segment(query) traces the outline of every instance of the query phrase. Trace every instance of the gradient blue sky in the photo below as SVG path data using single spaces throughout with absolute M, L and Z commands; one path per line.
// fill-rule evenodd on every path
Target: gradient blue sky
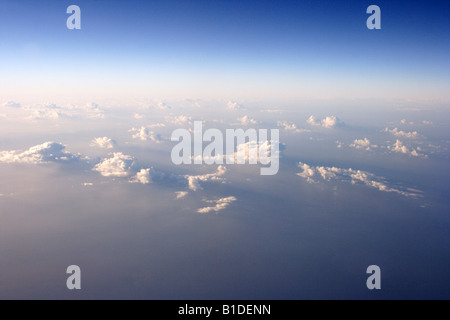
M 0 82 L 0 97 L 7 98 L 74 96 L 148 96 L 192 98 L 265 98 L 280 99 L 313 98 L 367 98 L 427 100 L 448 101 L 450 80 L 448 1 L 201 1 L 17 1 L 3 0 L 0 4 L 0 68 L 3 76 Z M 73 3 L 79 5 L 82 12 L 82 30 L 67 30 L 66 25 L 66 8 Z M 381 6 L 382 30 L 371 30 L 366 29 L 366 9 L 371 3 Z

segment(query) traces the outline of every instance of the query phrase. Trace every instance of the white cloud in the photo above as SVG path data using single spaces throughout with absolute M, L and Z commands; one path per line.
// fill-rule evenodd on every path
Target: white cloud
M 144 115 L 136 113 L 135 113 L 133 117 L 135 118 L 133 119 L 140 120 L 138 119 L 143 119 L 144 117 Z
M 352 184 L 361 183 L 367 186 L 377 189 L 380 191 L 397 193 L 409 197 L 417 197 L 421 196 L 421 191 L 409 188 L 393 187 L 389 187 L 383 178 L 378 177 L 371 173 L 365 171 L 349 169 L 345 169 L 333 167 L 326 167 L 320 166 L 314 167 L 304 163 L 300 162 L 298 165 L 302 172 L 296 174 L 299 176 L 306 179 L 309 183 L 318 182 L 313 178 L 320 178 L 326 181 L 334 180 L 351 182 Z
M 116 144 L 115 141 L 107 137 L 97 137 L 99 138 L 94 138 L 91 142 L 90 146 L 95 147 L 110 149 L 114 148 L 115 144 Z
M 93 183 L 89 182 L 85 182 L 84 184 L 83 182 L 83 186 L 87 186 L 85 187 L 89 186 L 93 186 Z
M 242 109 L 242 107 L 239 103 L 232 101 L 228 101 L 227 105 L 227 109 L 232 110 L 238 110 Z
M 351 145 L 349 146 L 358 149 L 364 149 L 368 151 L 372 149 L 370 148 L 376 148 L 379 146 L 371 144 L 370 140 L 367 138 L 363 138 L 365 139 L 355 139 Z
M 416 138 L 418 135 L 417 131 L 409 132 L 402 131 L 397 128 L 392 129 L 386 128 L 383 130 L 386 132 L 388 132 L 398 137 L 412 138 Z
M 142 126 L 139 128 L 133 128 L 128 131 L 131 132 L 137 132 L 131 136 L 134 139 L 139 139 L 143 141 L 145 141 L 150 140 L 158 143 L 161 141 L 161 137 L 150 130 L 146 127 Z
M 187 191 L 177 191 L 176 193 L 175 191 L 176 197 L 176 199 L 181 199 L 185 197 L 188 193 Z
M 393 146 L 388 146 L 388 149 L 394 152 L 405 154 L 408 154 L 415 157 L 421 156 L 425 156 L 426 158 L 426 155 L 421 154 L 416 151 L 420 148 L 410 150 L 410 149 L 405 146 L 402 141 L 398 140 L 397 139 Z
M 130 171 L 131 167 L 134 163 L 134 158 L 130 156 L 124 154 L 120 152 L 116 152 L 118 153 L 113 153 L 113 157 L 105 159 L 101 162 L 96 165 L 93 170 L 98 172 L 102 175 L 106 177 L 125 177 L 130 175 Z
M 148 169 L 141 169 L 130 181 L 130 182 L 135 183 L 147 184 L 151 183 L 150 170 L 150 168 L 146 168 Z
M 279 127 L 283 127 L 284 129 L 284 130 L 297 133 L 309 132 L 312 130 L 304 129 L 298 129 L 295 123 L 284 121 L 278 121 L 277 124 Z
M 59 143 L 53 142 L 45 142 L 45 143 L 38 145 L 32 147 L 26 151 L 22 152 L 16 150 L 8 151 L 0 151 L 0 162 L 9 163 L 26 163 L 35 164 L 51 162 L 67 162 L 79 160 L 80 156 L 79 155 L 75 155 L 65 151 L 65 146 Z
M 432 121 L 424 120 L 421 122 L 426 125 L 431 125 L 434 123 Z
M 258 123 L 255 119 L 250 118 L 246 115 L 245 114 L 242 118 L 238 118 L 238 122 L 239 121 L 241 125 L 246 126 L 250 125 L 250 124 L 254 125 Z
M 200 189 L 202 189 L 199 182 L 202 181 L 202 182 L 209 181 L 221 181 L 225 180 L 221 177 L 225 174 L 227 170 L 225 166 L 220 165 L 215 173 L 200 175 L 187 175 L 183 176 L 187 179 L 190 190 L 196 191 Z
M 227 197 L 216 200 L 205 200 L 205 202 L 214 204 L 212 205 L 214 206 L 205 207 L 198 209 L 197 212 L 202 213 L 208 213 L 213 211 L 217 213 L 222 210 L 223 210 L 227 207 L 233 202 L 237 200 L 234 196 L 229 196 L 231 197 Z
M 314 126 L 321 126 L 325 128 L 332 128 L 341 123 L 339 119 L 337 117 L 333 116 L 328 116 L 321 120 L 316 120 L 314 116 L 312 115 L 307 119 L 307 123 Z
M 179 115 L 170 120 L 170 122 L 176 125 L 180 125 L 191 124 L 191 117 L 183 115 Z

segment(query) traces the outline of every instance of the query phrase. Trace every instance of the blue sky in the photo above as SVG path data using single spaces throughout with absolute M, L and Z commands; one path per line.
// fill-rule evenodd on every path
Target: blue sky
M 448 100 L 449 71 L 448 52 L 449 48 L 447 11 L 448 5 L 444 2 L 377 1 L 381 9 L 382 29 L 370 31 L 365 26 L 367 7 L 373 2 L 365 1 L 77 1 L 2 1 L 0 8 L 1 65 L 4 77 L 1 83 L 7 93 L 19 95 L 44 93 L 48 95 L 69 94 L 88 95 L 120 93 L 127 96 L 151 94 L 169 97 L 173 96 L 194 98 L 231 97 L 256 98 L 262 96 L 274 98 L 397 98 L 425 100 L 432 99 Z M 72 32 L 66 28 L 66 8 L 73 3 L 79 5 L 82 12 L 82 30 Z

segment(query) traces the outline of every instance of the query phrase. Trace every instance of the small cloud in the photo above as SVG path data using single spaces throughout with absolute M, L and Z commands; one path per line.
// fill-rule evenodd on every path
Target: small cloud
M 134 158 L 130 156 L 124 154 L 120 152 L 116 152 L 118 153 L 113 153 L 113 157 L 105 159 L 101 162 L 96 165 L 93 170 L 99 172 L 102 176 L 109 177 L 125 177 L 130 175 L 130 171 L 131 167 L 134 163 Z
M 65 151 L 65 145 L 59 143 L 53 142 L 45 142 L 45 143 L 32 147 L 26 151 L 22 152 L 14 150 L 10 151 L 0 151 L 0 162 L 9 163 L 23 163 L 36 164 L 52 162 L 59 162 L 64 163 L 73 161 L 77 161 L 80 157 L 80 155 L 75 155 Z
M 307 123 L 313 126 L 320 126 L 324 128 L 332 128 L 338 125 L 343 125 L 343 124 L 337 117 L 333 116 L 328 116 L 321 120 L 316 120 L 314 116 L 312 115 L 307 119 Z
M 227 105 L 227 109 L 232 110 L 240 110 L 244 108 L 238 103 L 233 101 L 232 101 L 228 101 Z
M 237 200 L 234 196 L 229 196 L 231 197 L 227 197 L 216 200 L 205 200 L 205 202 L 213 204 L 213 206 L 205 207 L 198 209 L 197 212 L 204 214 L 204 213 L 208 213 L 213 211 L 216 213 L 226 208 L 233 202 Z
M 83 186 L 93 186 L 94 184 L 90 182 L 87 182 L 83 183 Z
M 417 131 L 409 132 L 402 131 L 397 128 L 392 129 L 386 128 L 383 130 L 386 132 L 388 132 L 396 136 L 397 137 L 412 138 L 416 138 L 418 135 Z
M 150 170 L 150 168 L 146 168 L 148 169 L 142 169 L 129 181 L 132 183 L 136 183 L 147 184 L 151 183 Z
M 136 113 L 135 113 L 133 117 L 135 118 L 133 119 L 140 120 L 138 119 L 143 119 L 144 117 L 144 115 Z
M 278 121 L 277 124 L 280 127 L 284 127 L 282 128 L 286 131 L 297 133 L 311 132 L 311 130 L 305 129 L 298 129 L 295 123 L 284 121 Z
M 8 107 L 17 108 L 21 108 L 21 104 L 17 102 L 13 101 L 7 101 L 7 102 L 3 104 L 3 106 Z
M 427 125 L 433 125 L 433 122 L 432 121 L 424 120 L 423 119 L 422 124 Z
M 216 172 L 210 174 L 198 175 L 185 175 L 184 177 L 187 179 L 189 188 L 190 189 L 194 191 L 197 191 L 198 189 L 202 189 L 199 182 L 202 181 L 202 182 L 209 181 L 221 181 L 225 180 L 221 177 L 225 174 L 227 170 L 225 166 L 219 165 Z
M 137 132 L 131 136 L 134 139 L 138 139 L 142 141 L 146 141 L 149 140 L 153 141 L 157 143 L 161 142 L 161 138 L 160 135 L 155 134 L 153 131 L 149 130 L 149 128 L 142 126 L 139 128 L 133 128 L 128 131 L 131 132 Z
M 238 122 L 239 121 L 241 125 L 245 126 L 252 125 L 256 125 L 258 122 L 254 119 L 250 118 L 246 115 L 241 118 L 238 118 Z
M 318 182 L 314 178 L 320 178 L 326 181 L 335 180 L 349 182 L 353 184 L 360 183 L 372 188 L 378 189 L 379 191 L 392 192 L 408 197 L 421 197 L 421 191 L 412 188 L 394 187 L 390 187 L 386 181 L 382 178 L 378 177 L 371 173 L 359 170 L 355 170 L 351 168 L 347 169 L 332 167 L 326 167 L 320 166 L 314 167 L 304 163 L 300 162 L 298 165 L 302 172 L 296 174 L 305 179 L 310 183 Z
M 187 191 L 177 191 L 176 193 L 175 191 L 177 201 L 179 199 L 180 199 L 184 198 L 188 193 Z
M 379 146 L 371 144 L 370 140 L 367 138 L 363 138 L 365 139 L 355 139 L 351 145 L 350 143 L 350 147 L 358 149 L 364 149 L 368 151 L 372 149 L 370 148 L 376 148 Z
M 107 137 L 99 137 L 92 140 L 90 146 L 93 147 L 97 147 L 107 149 L 113 149 L 116 144 L 117 143 L 113 140 Z

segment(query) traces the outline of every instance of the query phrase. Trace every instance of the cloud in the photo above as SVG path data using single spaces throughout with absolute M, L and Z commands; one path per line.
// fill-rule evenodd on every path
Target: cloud
M 170 120 L 171 123 L 177 125 L 181 125 L 190 124 L 192 123 L 191 118 L 191 117 L 183 115 L 179 115 Z
M 3 106 L 8 107 L 17 108 L 21 108 L 21 104 L 17 102 L 13 101 L 7 101 L 7 102 L 3 104 Z
M 240 110 L 244 108 L 238 103 L 233 101 L 232 101 L 228 101 L 227 105 L 227 109 L 232 110 Z
M 227 197 L 216 200 L 205 200 L 205 202 L 214 204 L 212 205 L 214 206 L 205 207 L 198 209 L 197 212 L 202 213 L 208 213 L 213 211 L 217 213 L 222 210 L 223 210 L 227 207 L 233 202 L 237 200 L 234 196 L 229 196 L 231 197 Z
M 99 137 L 92 140 L 90 146 L 95 147 L 97 147 L 107 149 L 113 149 L 116 144 L 117 143 L 113 140 L 107 137 Z
M 65 151 L 65 145 L 59 143 L 53 142 L 45 142 L 45 143 L 38 145 L 32 147 L 26 151 L 22 152 L 16 150 L 10 151 L 0 151 L 0 162 L 9 163 L 23 163 L 36 164 L 52 162 L 69 162 L 78 160 L 80 157 L 80 155 L 75 155 Z
M 246 115 L 245 114 L 242 118 L 238 118 L 238 122 L 239 121 L 241 125 L 246 126 L 250 125 L 250 124 L 254 125 L 258 123 L 255 119 L 250 118 Z
M 376 148 L 379 146 L 371 144 L 369 139 L 367 138 L 363 138 L 365 139 L 355 139 L 352 144 L 348 145 L 351 147 L 358 149 L 364 149 L 368 151 L 372 149 L 370 148 Z
M 401 131 L 397 128 L 392 129 L 386 128 L 383 130 L 386 132 L 388 132 L 396 136 L 397 137 L 414 138 L 416 138 L 418 135 L 417 131 L 409 132 Z
M 325 118 L 321 120 L 316 120 L 314 116 L 312 115 L 308 118 L 307 123 L 313 126 L 320 126 L 326 128 L 332 128 L 338 125 L 342 125 L 342 123 L 337 117 L 333 116 L 328 116 Z
M 160 135 L 155 134 L 153 131 L 149 130 L 149 128 L 142 126 L 139 128 L 133 128 L 128 131 L 131 132 L 137 132 L 131 136 L 134 139 L 140 139 L 141 141 L 145 141 L 150 140 L 158 143 L 162 141 Z
M 318 182 L 314 178 L 320 178 L 326 181 L 335 180 L 349 182 L 353 184 L 361 183 L 369 187 L 385 192 L 393 192 L 408 197 L 417 197 L 421 196 L 421 191 L 408 188 L 407 189 L 399 187 L 389 187 L 384 179 L 376 176 L 373 174 L 365 171 L 349 169 L 345 169 L 333 167 L 326 167 L 320 166 L 314 167 L 299 161 L 298 167 L 303 171 L 296 174 L 305 179 L 310 183 Z
M 202 181 L 202 182 L 209 181 L 223 181 L 225 180 L 221 177 L 225 174 L 227 170 L 225 166 L 219 165 L 215 173 L 200 175 L 185 175 L 184 177 L 187 179 L 188 183 L 189 189 L 196 191 L 200 189 L 202 189 L 199 182 Z
M 288 131 L 296 133 L 311 132 L 311 130 L 305 129 L 298 129 L 295 123 L 284 121 L 278 121 L 276 126 L 283 127 L 285 131 Z
M 116 152 L 118 153 L 113 153 L 113 157 L 105 159 L 96 165 L 93 170 L 98 172 L 102 175 L 106 177 L 125 177 L 130 175 L 130 170 L 134 162 L 134 158 L 130 156 L 124 154 L 120 152 Z
M 150 168 L 146 168 L 148 169 L 142 169 L 129 181 L 132 183 L 136 183 L 147 184 L 151 183 L 150 170 Z
M 176 197 L 176 199 L 181 199 L 185 197 L 188 193 L 187 191 L 177 191 L 176 193 L 175 191 Z
M 411 150 L 404 145 L 402 141 L 398 140 L 397 139 L 393 146 L 388 146 L 388 149 L 394 152 L 405 154 L 408 154 L 415 157 L 424 156 L 422 157 L 427 157 L 426 155 L 422 154 L 421 154 L 417 151 L 421 149 L 419 147 L 415 149 L 413 148 L 411 148 Z
M 144 118 L 144 115 L 136 113 L 135 113 L 133 117 L 134 117 L 134 119 L 138 120 Z
M 425 125 L 431 125 L 434 123 L 432 121 L 424 120 L 421 122 Z

